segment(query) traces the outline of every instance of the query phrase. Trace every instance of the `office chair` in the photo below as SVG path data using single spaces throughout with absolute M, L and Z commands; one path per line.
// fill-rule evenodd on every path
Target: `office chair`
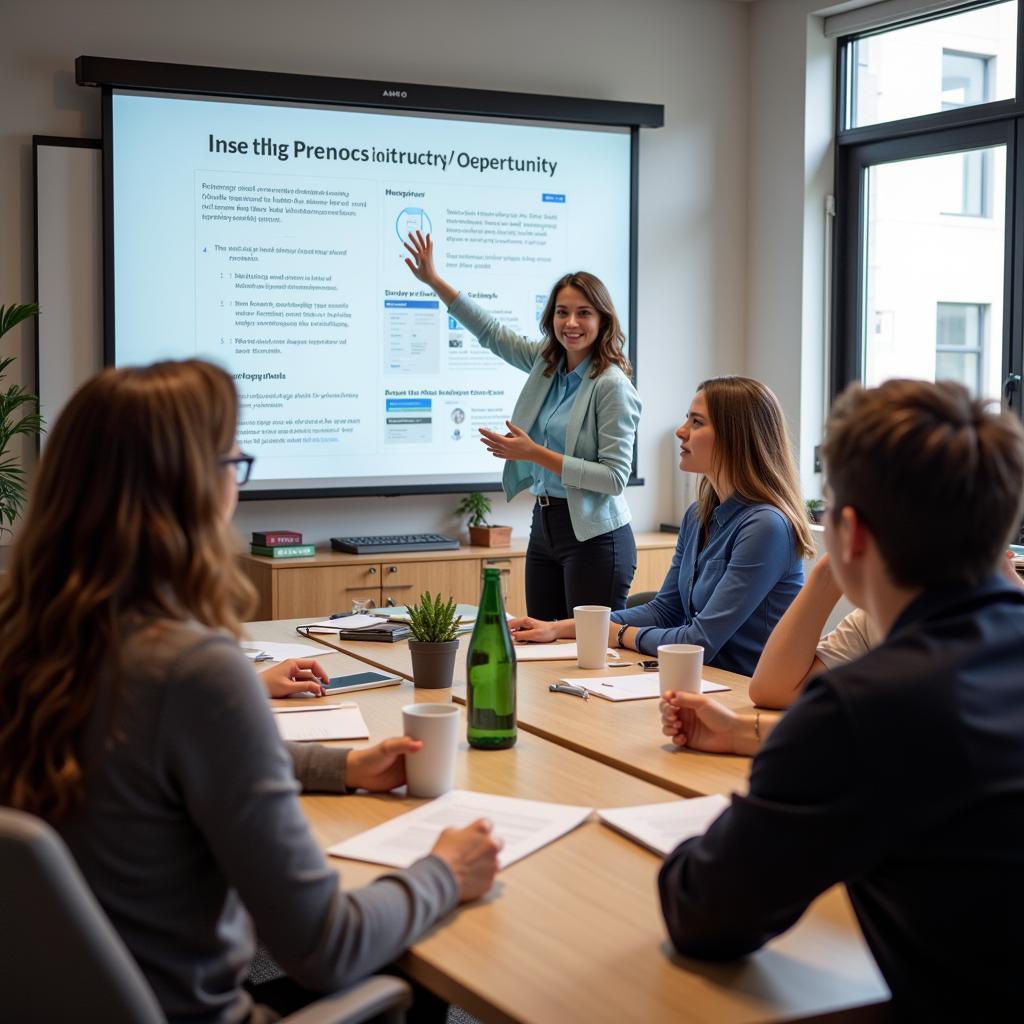
M 104 1024 L 166 1024 L 166 1019 L 145 978 L 88 887 L 63 841 L 49 825 L 32 815 L 0 807 L 0 1005 L 0 1018 L 21 1023 L 103 1019 Z M 411 989 L 401 978 L 374 976 L 340 993 L 329 995 L 285 1018 L 288 1024 L 358 1024 L 379 1018 L 382 1024 L 402 1024 L 411 1001 Z
M 657 591 L 642 591 L 629 594 L 626 601 L 626 608 L 631 608 L 638 605 L 644 604 L 652 600 L 656 595 Z

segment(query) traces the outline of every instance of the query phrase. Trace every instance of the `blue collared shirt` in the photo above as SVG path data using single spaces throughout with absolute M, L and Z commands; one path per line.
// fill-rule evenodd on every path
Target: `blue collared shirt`
M 572 371 L 567 373 L 564 359 L 552 376 L 550 388 L 534 424 L 529 433 L 532 440 L 550 450 L 564 455 L 568 423 L 577 391 L 587 372 L 591 359 L 589 355 Z M 534 494 L 544 494 L 554 497 L 565 498 L 567 493 L 559 474 L 532 463 L 533 481 L 529 491 Z
M 673 560 L 661 589 L 651 602 L 612 614 L 613 622 L 641 627 L 636 645 L 641 652 L 654 655 L 659 644 L 690 643 L 705 647 L 704 663 L 743 674 L 752 674 L 768 636 L 804 583 L 803 565 L 791 524 L 777 508 L 768 504 L 749 504 L 734 495 L 718 506 L 713 513 L 706 543 L 700 550 L 700 524 L 695 503 L 685 512 Z

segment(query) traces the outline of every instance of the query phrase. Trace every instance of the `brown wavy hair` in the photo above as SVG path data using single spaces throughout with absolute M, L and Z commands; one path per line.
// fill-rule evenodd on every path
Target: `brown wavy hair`
M 564 356 L 564 349 L 555 336 L 554 327 L 554 317 L 558 294 L 563 288 L 571 286 L 583 293 L 587 301 L 600 316 L 600 325 L 597 338 L 593 346 L 589 376 L 596 379 L 611 365 L 618 366 L 627 377 L 632 377 L 632 368 L 624 352 L 626 339 L 607 288 L 599 278 L 587 271 L 576 271 L 565 275 L 554 284 L 542 314 L 540 323 L 544 338 L 541 354 L 547 364 L 545 376 L 550 377 L 555 371 Z
M 198 359 L 136 368 L 104 370 L 78 389 L 58 419 L 47 441 L 0 601 L 0 802 L 57 821 L 70 816 L 83 802 L 87 769 L 81 754 L 85 729 L 111 674 L 116 698 L 127 672 L 119 663 L 120 642 L 127 625 L 156 620 L 194 620 L 237 636 L 254 603 L 254 590 L 235 563 L 236 534 L 224 515 L 226 468 L 219 462 L 233 447 L 238 406 L 233 380 L 222 370 Z
M 813 556 L 815 549 L 802 498 L 795 460 L 783 411 L 774 393 L 764 384 L 751 378 L 736 376 L 722 376 L 703 381 L 697 389 L 704 394 L 709 419 L 714 430 L 713 466 L 716 473 L 725 473 L 738 497 L 749 502 L 770 504 L 779 510 L 792 526 L 799 551 L 803 557 Z M 698 493 L 698 512 L 703 536 L 707 536 L 712 514 L 720 502 L 706 475 L 700 482 Z

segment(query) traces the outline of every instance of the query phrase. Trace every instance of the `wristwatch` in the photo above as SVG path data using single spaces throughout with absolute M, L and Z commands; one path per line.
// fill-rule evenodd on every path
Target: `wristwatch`
M 625 632 L 628 627 L 628 624 L 622 624 L 619 628 L 616 639 L 617 647 L 621 649 L 624 647 L 623 643 L 623 639 Z

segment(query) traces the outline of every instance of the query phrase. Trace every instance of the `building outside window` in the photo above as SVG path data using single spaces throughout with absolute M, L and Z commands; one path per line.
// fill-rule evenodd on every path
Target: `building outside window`
M 937 380 L 949 379 L 962 383 L 975 395 L 981 395 L 983 388 L 983 366 L 985 358 L 988 307 L 982 304 L 938 302 L 937 307 L 936 323 L 935 368 L 934 375 Z
M 1015 195 L 1024 193 L 1007 169 L 1018 168 L 1024 180 L 1024 159 L 1015 156 L 1017 134 L 1024 140 L 1024 97 L 1017 101 L 1018 27 L 1017 2 L 986 5 L 840 41 L 841 97 L 837 144 L 836 316 L 833 341 L 832 385 L 835 392 L 854 379 L 871 386 L 892 377 L 959 380 L 980 396 L 1000 397 L 1005 380 L 1023 358 L 1024 302 L 1007 302 L 1013 288 L 1024 297 L 1024 280 L 1015 283 L 1007 272 L 1009 249 L 1016 237 L 1024 238 L 1024 214 L 1017 212 L 1021 226 L 1014 231 Z M 1023 317 L 1016 332 L 1008 314 Z M 1024 252 L 1012 265 L 1024 266 Z

